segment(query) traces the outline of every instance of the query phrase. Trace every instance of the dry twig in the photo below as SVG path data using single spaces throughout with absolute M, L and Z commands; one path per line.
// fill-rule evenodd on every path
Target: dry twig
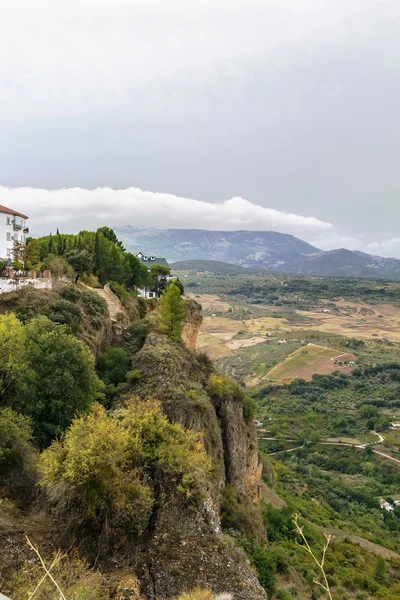
M 59 586 L 59 585 L 50 572 L 59 561 L 61 560 L 62 556 L 60 551 L 58 551 L 50 567 L 47 568 L 41 555 L 38 548 L 33 545 L 27 535 L 26 540 L 29 547 L 35 552 L 39 559 L 45 574 L 40 581 L 31 595 L 30 595 L 28 600 L 32 600 L 42 584 L 43 584 L 47 577 L 50 579 L 58 591 L 60 595 L 59 600 L 67 600 L 63 593 Z
M 327 593 L 330 600 L 333 600 L 330 589 L 326 574 L 324 568 L 326 553 L 330 543 L 335 537 L 331 535 L 324 534 L 326 541 L 323 548 L 321 561 L 317 559 L 304 534 L 303 529 L 298 523 L 299 516 L 297 513 L 293 518 L 293 522 L 296 528 L 296 532 L 303 540 L 304 544 L 297 543 L 298 546 L 302 548 L 309 553 L 320 570 L 321 571 L 324 583 L 321 583 L 318 579 L 314 578 L 313 581 L 315 584 L 319 586 Z

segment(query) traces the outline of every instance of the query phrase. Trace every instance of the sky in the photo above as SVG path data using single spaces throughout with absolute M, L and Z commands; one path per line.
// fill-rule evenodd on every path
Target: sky
M 58 229 L 71 232 L 103 225 L 149 227 L 194 227 L 212 229 L 274 230 L 296 235 L 323 249 L 342 247 L 400 258 L 400 77 L 400 1 L 394 0 L 141 0 L 0 0 L 0 203 L 28 214 L 34 236 Z

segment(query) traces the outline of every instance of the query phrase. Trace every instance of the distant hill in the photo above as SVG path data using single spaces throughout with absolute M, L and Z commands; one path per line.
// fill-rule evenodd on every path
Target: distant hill
M 220 261 L 208 260 L 187 260 L 185 261 L 178 261 L 171 264 L 173 271 L 185 271 L 208 272 L 220 275 L 233 275 L 240 274 L 259 273 L 262 269 L 257 270 L 233 264 Z
M 223 262 L 257 270 L 265 270 L 308 275 L 343 276 L 374 278 L 400 279 L 400 260 L 392 258 L 384 258 L 356 251 L 341 249 L 325 252 L 292 235 L 274 232 L 234 231 L 213 231 L 194 229 L 139 229 L 129 225 L 114 229 L 128 250 L 135 252 L 141 251 L 145 253 L 164 257 L 170 262 L 199 260 Z

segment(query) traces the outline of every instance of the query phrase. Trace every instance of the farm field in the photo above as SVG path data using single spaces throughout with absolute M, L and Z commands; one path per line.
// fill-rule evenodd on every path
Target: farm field
M 357 360 L 355 356 L 351 354 L 344 353 L 340 351 L 314 344 L 309 344 L 300 348 L 290 355 L 281 363 L 276 366 L 266 375 L 266 379 L 276 382 L 283 383 L 289 383 L 298 377 L 309 381 L 315 373 L 322 374 L 329 374 L 336 370 L 346 373 L 351 373 L 352 367 L 341 363 Z
M 319 304 L 308 310 L 265 303 L 255 305 L 247 302 L 245 298 L 234 297 L 223 294 L 188 294 L 202 305 L 204 310 L 204 319 L 198 335 L 197 349 L 206 353 L 211 359 L 219 361 L 219 367 L 226 373 L 241 378 L 250 388 L 267 382 L 286 383 L 298 378 L 310 380 L 314 374 L 330 374 L 335 371 L 349 373 L 353 369 L 344 362 L 354 361 L 358 364 L 372 355 L 380 357 L 377 344 L 383 341 L 385 345 L 385 357 L 382 353 L 382 360 L 389 360 L 389 354 L 398 360 L 400 336 L 400 308 L 386 303 L 379 304 L 340 298 L 330 300 L 325 297 L 319 300 Z M 353 344 L 354 339 L 360 340 L 365 346 L 361 353 Z M 350 347 L 345 341 L 350 339 Z

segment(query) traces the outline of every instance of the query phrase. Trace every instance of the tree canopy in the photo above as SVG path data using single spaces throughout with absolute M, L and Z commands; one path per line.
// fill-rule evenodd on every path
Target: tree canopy
M 75 414 L 86 411 L 93 401 L 102 397 L 103 384 L 96 374 L 93 356 L 85 344 L 66 331 L 66 327 L 58 324 L 43 316 L 31 319 L 24 325 L 13 315 L 8 314 L 0 316 L 0 350 L 4 358 L 0 367 L 0 405 L 10 406 L 19 412 L 32 418 L 35 437 L 41 446 L 47 445 L 67 428 Z

